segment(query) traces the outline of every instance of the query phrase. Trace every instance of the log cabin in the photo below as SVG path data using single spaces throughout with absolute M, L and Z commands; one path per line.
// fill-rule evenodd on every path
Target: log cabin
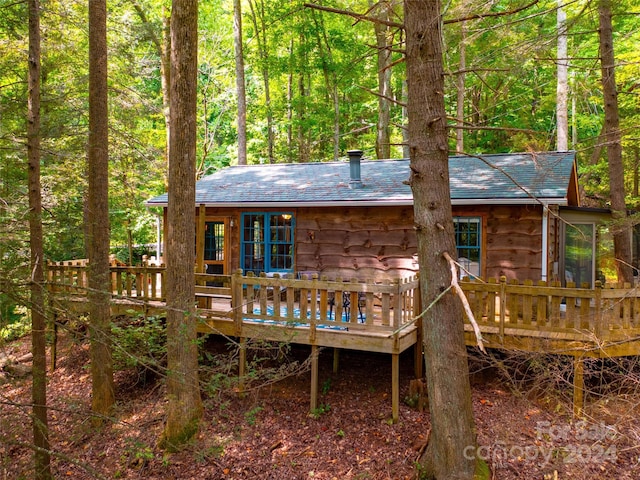
M 265 275 L 315 272 L 333 278 L 365 278 L 377 281 L 409 276 L 417 271 L 417 247 L 414 227 L 412 191 L 407 182 L 410 172 L 408 159 L 386 160 L 364 160 L 360 150 L 349 151 L 349 161 L 231 166 L 204 177 L 196 183 L 195 211 L 197 272 L 227 274 L 238 269 Z M 592 287 L 598 275 L 596 252 L 598 226 L 606 215 L 604 211 L 580 208 L 575 151 L 451 156 L 449 162 L 450 184 L 458 258 L 465 276 L 571 282 Z M 166 217 L 168 198 L 166 193 L 147 201 L 147 207 L 162 207 L 166 234 Z

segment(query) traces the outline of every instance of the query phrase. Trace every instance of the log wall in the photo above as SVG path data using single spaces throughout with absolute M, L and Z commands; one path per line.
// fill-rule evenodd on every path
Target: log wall
M 296 233 L 297 237 L 296 264 L 300 271 L 318 271 L 324 274 L 346 278 L 357 276 L 379 280 L 386 278 L 400 278 L 409 276 L 418 270 L 416 254 L 417 250 L 416 236 L 413 227 L 413 208 L 408 207 L 360 207 L 320 208 L 298 208 L 296 220 Z
M 416 237 L 413 225 L 413 206 L 399 207 L 327 207 L 280 208 L 276 211 L 291 211 L 295 216 L 295 272 L 317 272 L 335 278 L 368 278 L 376 281 L 407 277 L 418 271 Z M 542 208 L 538 206 L 493 206 L 463 207 L 455 206 L 453 212 L 455 216 L 482 216 L 483 242 L 482 276 L 540 280 L 542 271 Z M 230 233 L 230 267 L 232 271 L 239 268 L 240 216 L 242 212 L 265 211 L 270 209 L 207 208 L 207 217 L 231 217 L 235 224 Z
M 486 219 L 485 237 L 486 241 L 484 278 L 504 276 L 508 279 L 521 279 L 540 280 L 542 271 L 542 206 L 494 206 L 482 208 Z

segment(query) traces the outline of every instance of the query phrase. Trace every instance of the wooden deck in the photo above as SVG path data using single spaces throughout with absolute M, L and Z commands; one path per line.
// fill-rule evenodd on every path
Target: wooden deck
M 488 283 L 474 282 L 463 282 L 462 287 L 466 294 L 487 347 L 535 351 L 544 351 L 550 353 L 599 358 L 640 354 L 640 291 L 627 285 L 598 285 L 596 289 L 578 288 L 571 284 L 564 288 L 556 284 L 548 285 L 544 282 L 507 283 L 505 278 L 498 281 L 491 279 Z M 471 326 L 467 323 L 467 332 L 472 334 Z M 475 343 L 469 334 L 469 344 Z
M 355 281 L 304 275 L 300 278 L 291 278 L 244 276 L 239 271 L 230 276 L 197 274 L 195 280 L 199 332 L 232 336 L 241 339 L 253 338 L 310 345 L 312 349 L 311 409 L 315 409 L 317 400 L 317 348 L 328 347 L 387 353 L 392 356 L 392 417 L 397 420 L 399 407 L 399 354 L 419 343 L 419 326 L 414 319 L 421 312 L 418 278 L 414 277 L 391 282 Z M 578 414 L 583 403 L 582 360 L 588 357 L 600 358 L 640 354 L 640 293 L 628 285 L 602 286 L 592 289 L 530 281 L 509 283 L 503 278 L 499 280 L 461 282 L 482 336 L 484 347 L 521 351 L 542 352 L 572 356 L 575 362 L 574 389 L 574 408 Z M 132 311 L 152 314 L 166 310 L 163 292 L 164 267 L 112 267 L 113 314 L 125 314 Z M 53 298 L 70 308 L 86 310 L 86 266 L 51 264 L 48 269 L 48 279 Z M 465 327 L 466 343 L 471 346 L 478 344 L 470 322 L 466 319 Z M 421 348 L 416 348 L 416 375 L 422 376 Z
M 216 334 L 239 338 L 241 347 L 240 376 L 244 374 L 245 362 L 244 339 L 254 339 L 310 345 L 312 350 L 311 375 L 311 411 L 317 408 L 318 360 L 319 349 L 325 347 L 386 353 L 391 355 L 392 386 L 392 418 L 397 421 L 399 412 L 399 355 L 419 342 L 418 328 L 414 319 L 419 312 L 419 282 L 417 277 L 380 283 L 351 280 L 320 278 L 316 275 L 304 275 L 300 278 L 289 278 L 243 275 L 238 271 L 231 276 L 196 274 L 196 311 L 199 333 Z M 140 314 L 149 315 L 166 312 L 163 267 L 132 267 L 112 266 L 112 315 Z M 86 312 L 87 265 L 74 264 L 49 264 L 48 269 L 48 281 L 53 301 L 68 311 Z M 421 377 L 422 357 L 416 355 L 416 374 Z

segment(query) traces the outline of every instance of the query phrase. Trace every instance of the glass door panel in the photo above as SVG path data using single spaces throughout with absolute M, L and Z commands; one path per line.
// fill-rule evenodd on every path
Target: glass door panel
M 576 286 L 580 287 L 583 283 L 587 283 L 591 288 L 594 284 L 595 233 L 595 224 L 591 223 L 574 223 L 566 225 L 565 234 L 564 269 L 564 285 L 568 282 L 574 282 Z

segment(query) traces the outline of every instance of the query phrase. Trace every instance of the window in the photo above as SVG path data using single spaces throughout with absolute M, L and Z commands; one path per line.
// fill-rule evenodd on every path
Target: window
M 481 272 L 481 217 L 454 217 L 454 227 L 457 250 L 458 261 L 466 271 L 461 271 L 461 277 L 468 276 L 475 276 L 479 277 Z
M 247 213 L 242 215 L 241 250 L 241 265 L 245 273 L 251 271 L 257 274 L 261 272 L 291 272 L 293 268 L 294 234 L 294 219 L 292 213 Z

